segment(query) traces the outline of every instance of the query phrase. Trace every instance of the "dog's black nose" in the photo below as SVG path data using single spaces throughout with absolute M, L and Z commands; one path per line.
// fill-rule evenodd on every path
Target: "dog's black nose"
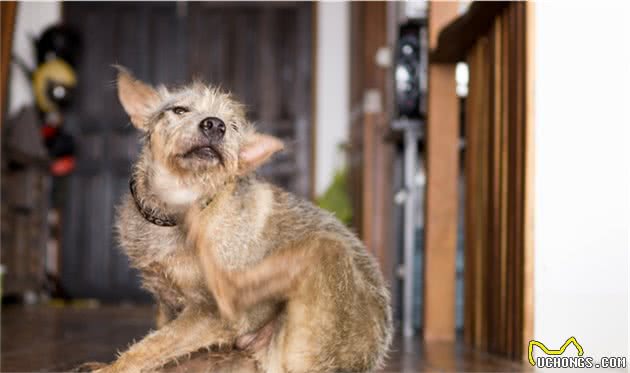
M 201 131 L 205 136 L 211 140 L 218 140 L 222 139 L 225 133 L 226 127 L 224 123 L 221 119 L 214 117 L 209 117 L 202 120 L 199 125 Z

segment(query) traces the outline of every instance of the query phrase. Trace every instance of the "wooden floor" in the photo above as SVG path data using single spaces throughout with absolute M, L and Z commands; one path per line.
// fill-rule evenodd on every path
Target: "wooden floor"
M 105 306 L 94 308 L 35 306 L 8 306 L 2 308 L 1 321 L 1 347 L 0 372 L 65 371 L 85 361 L 111 361 L 117 350 L 123 350 L 132 340 L 141 338 L 152 326 L 154 310 L 147 306 Z M 527 366 L 468 350 L 459 344 L 447 343 L 434 343 L 424 344 L 417 338 L 404 339 L 397 337 L 386 368 L 382 372 L 422 372 L 426 371 L 471 372 L 514 372 L 527 370 Z

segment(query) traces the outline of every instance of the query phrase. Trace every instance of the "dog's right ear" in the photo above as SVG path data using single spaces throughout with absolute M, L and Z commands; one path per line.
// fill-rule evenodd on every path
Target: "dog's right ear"
M 148 130 L 148 122 L 150 116 L 160 102 L 160 97 L 157 91 L 151 86 L 136 79 L 123 67 L 119 66 L 115 66 L 118 70 L 117 87 L 118 85 L 118 95 L 122 105 L 129 116 L 131 121 L 135 127 L 144 131 Z
M 269 135 L 254 133 L 249 136 L 246 142 L 241 148 L 239 152 L 239 173 L 243 175 L 256 169 L 264 163 L 274 154 L 284 148 L 283 142 L 279 139 Z

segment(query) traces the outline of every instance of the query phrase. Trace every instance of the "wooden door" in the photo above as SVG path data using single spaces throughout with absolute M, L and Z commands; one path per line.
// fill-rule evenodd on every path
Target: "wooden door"
M 127 189 L 130 169 L 139 152 L 138 133 L 130 124 L 116 97 L 114 63 L 126 66 L 139 78 L 152 83 L 176 84 L 189 82 L 193 77 L 221 86 L 231 91 L 247 105 L 250 118 L 257 123 L 260 130 L 284 138 L 289 149 L 260 171 L 264 177 L 302 196 L 309 196 L 311 185 L 311 4 L 257 3 L 226 4 L 220 3 L 64 3 L 64 20 L 82 34 L 84 47 L 83 56 L 79 68 L 79 89 L 77 101 L 67 120 L 69 129 L 75 134 L 79 149 L 77 170 L 67 181 L 63 219 L 62 284 L 71 297 L 94 297 L 107 300 L 148 298 L 140 289 L 137 275 L 129 266 L 113 235 L 112 228 L 115 206 Z

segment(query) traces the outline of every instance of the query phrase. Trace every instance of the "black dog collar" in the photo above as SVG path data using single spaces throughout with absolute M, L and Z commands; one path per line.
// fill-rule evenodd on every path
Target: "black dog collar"
M 154 212 L 143 204 L 137 196 L 136 187 L 136 182 L 135 177 L 131 176 L 129 183 L 130 192 L 133 199 L 138 210 L 143 217 L 149 222 L 155 225 L 163 227 L 169 227 L 176 226 L 177 223 L 174 217 L 164 214 L 154 214 Z

